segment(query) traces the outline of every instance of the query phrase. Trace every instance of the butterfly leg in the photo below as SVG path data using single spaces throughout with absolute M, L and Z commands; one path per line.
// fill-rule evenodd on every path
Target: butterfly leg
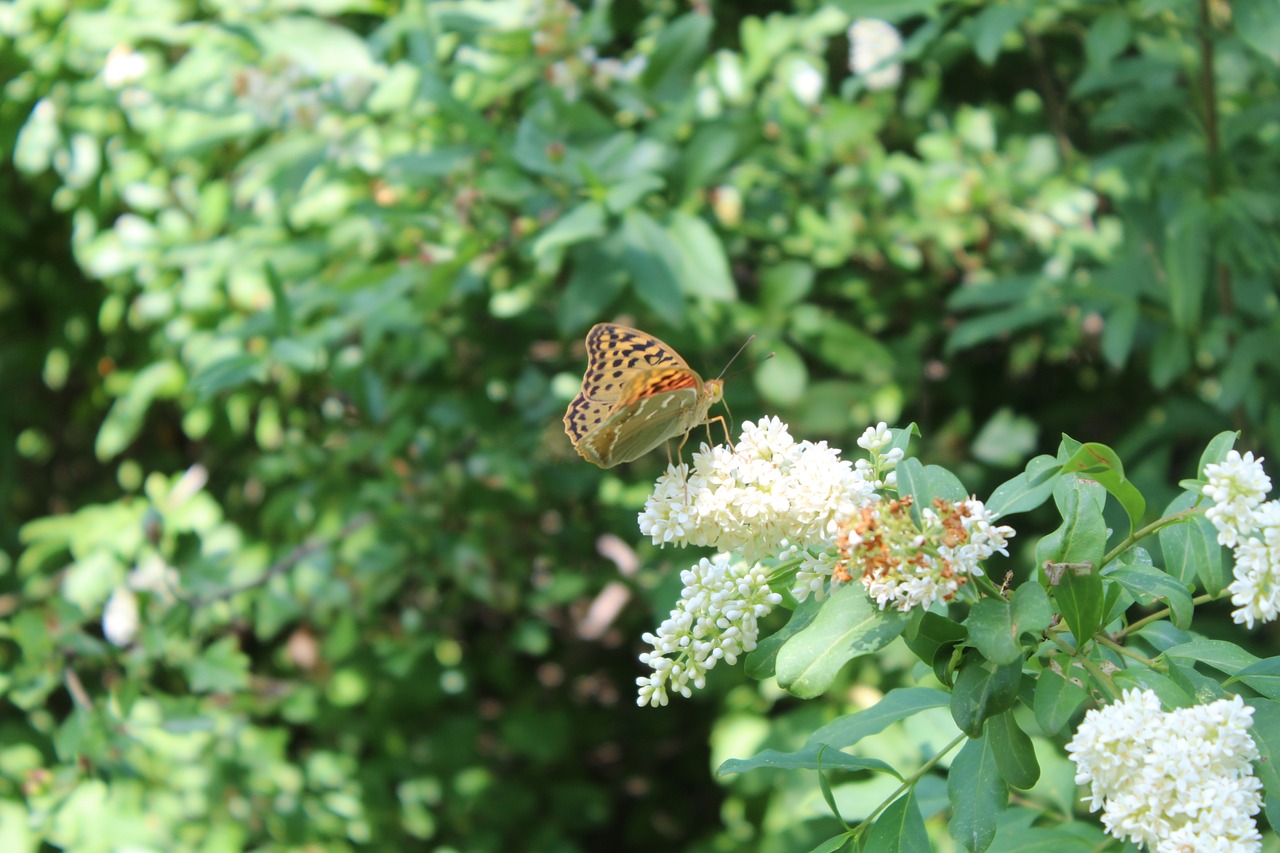
M 682 475 L 684 484 L 684 499 L 685 505 L 689 505 L 688 486 L 688 481 L 689 471 L 684 465 L 682 455 L 682 450 L 689 433 L 686 433 L 679 445 L 677 451 L 677 457 L 680 461 L 679 466 L 676 470 L 680 471 Z M 669 469 L 675 467 L 670 448 L 670 442 L 669 440 L 664 443 L 664 448 L 667 454 Z
M 723 415 L 708 419 L 705 423 L 708 431 L 708 440 L 711 441 L 711 424 L 719 422 L 725 434 L 726 443 L 731 450 L 735 447 L 732 440 L 727 422 Z

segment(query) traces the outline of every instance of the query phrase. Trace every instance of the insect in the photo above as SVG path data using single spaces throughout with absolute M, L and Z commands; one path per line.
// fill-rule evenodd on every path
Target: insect
M 642 331 L 610 322 L 593 325 L 586 338 L 588 363 L 580 391 L 570 404 L 564 419 L 566 432 L 579 454 L 602 469 L 635 460 L 669 439 L 686 435 L 695 427 L 717 421 L 724 425 L 724 417 L 708 418 L 710 407 L 723 398 L 723 379 L 703 380 L 670 346 Z

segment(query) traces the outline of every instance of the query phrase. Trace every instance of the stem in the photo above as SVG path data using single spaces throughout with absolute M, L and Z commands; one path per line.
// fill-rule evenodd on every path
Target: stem
M 230 598 L 241 593 L 263 586 L 276 576 L 282 574 L 312 554 L 321 550 L 330 545 L 338 543 L 372 523 L 375 519 L 373 514 L 365 512 L 355 516 L 331 538 L 316 536 L 301 544 L 279 561 L 271 566 L 257 579 L 236 585 L 226 587 L 214 593 L 192 599 L 188 602 L 196 609 L 214 602 Z
M 1105 555 L 1099 565 L 1099 569 L 1107 565 L 1139 541 L 1153 534 L 1165 526 L 1179 522 L 1190 516 L 1204 513 L 1203 509 L 1193 507 L 1159 519 L 1133 533 Z
M 1126 626 L 1115 633 L 1113 638 L 1118 640 L 1130 633 L 1134 632 L 1151 623 L 1167 616 L 1170 612 L 1169 608 L 1165 607 L 1146 616 Z M 1222 593 L 1216 594 L 1205 593 L 1192 599 L 1193 606 L 1215 601 L 1222 597 Z
M 962 733 L 945 746 L 911 776 L 904 780 L 902 784 L 877 807 L 854 831 L 851 837 L 856 837 L 866 827 L 870 826 L 879 815 L 904 793 L 912 787 L 925 775 L 932 770 L 937 763 L 957 746 L 967 739 L 967 735 Z
M 1121 693 L 1110 677 L 1088 657 L 1080 653 L 1078 648 L 1069 647 L 1058 635 L 1050 634 L 1049 639 L 1062 650 L 1081 663 L 1094 679 L 1104 687 L 1113 699 L 1120 697 Z
M 984 573 L 983 575 L 970 575 L 976 585 L 981 587 L 992 597 L 1003 600 L 1005 597 L 1002 593 L 1001 589 Z
M 1132 659 L 1145 665 L 1154 670 L 1163 670 L 1163 667 L 1155 661 L 1147 658 L 1121 645 L 1110 638 L 1102 634 L 1095 634 L 1092 639 L 1099 644 L 1111 649 L 1121 655 Z

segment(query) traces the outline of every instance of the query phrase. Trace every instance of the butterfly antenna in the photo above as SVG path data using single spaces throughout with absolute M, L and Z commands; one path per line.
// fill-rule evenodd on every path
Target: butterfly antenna
M 720 378 L 727 378 L 741 373 L 751 369 L 751 367 L 747 366 L 732 374 L 730 374 L 726 377 L 723 371 Z M 770 352 L 769 354 L 760 359 L 760 364 L 776 356 L 776 352 Z
M 737 358 L 754 340 L 756 336 L 752 334 L 728 362 L 717 379 L 723 379 L 727 370 Z

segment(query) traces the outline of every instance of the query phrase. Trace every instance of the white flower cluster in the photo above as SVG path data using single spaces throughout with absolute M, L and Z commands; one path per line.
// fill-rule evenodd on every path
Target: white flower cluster
M 712 546 L 722 552 L 710 560 L 704 559 L 681 576 L 684 586 L 680 603 L 655 634 L 644 635 L 655 650 L 640 657 L 655 672 L 639 680 L 639 705 L 666 705 L 669 689 L 690 696 L 691 687 L 703 687 L 706 670 L 722 659 L 730 663 L 756 645 L 757 621 L 782 599 L 768 587 L 768 571 L 760 566 L 761 559 L 798 559 L 805 594 L 824 590 L 840 557 L 836 544 L 842 522 L 879 499 L 875 486 L 893 478 L 890 470 L 903 455 L 887 449 L 893 439 L 885 424 L 868 430 L 858 443 L 871 451 L 872 461 L 855 466 L 824 442 L 794 441 L 782 420 L 769 418 L 745 425 L 735 448 L 704 446 L 694 457 L 692 471 L 673 465 L 660 477 L 639 518 L 640 530 L 657 544 Z
M 1222 463 L 1206 465 L 1204 474 L 1207 481 L 1201 492 L 1215 503 L 1205 513 L 1218 531 L 1218 542 L 1234 549 L 1234 579 L 1228 589 L 1237 608 L 1232 614 L 1235 621 L 1252 628 L 1256 622 L 1269 622 L 1280 616 L 1280 501 L 1264 501 L 1271 487 L 1271 482 L 1262 467 L 1262 458 L 1232 450 Z
M 166 563 L 157 553 L 141 559 L 138 566 L 129 574 L 125 583 L 114 589 L 105 606 L 102 618 L 102 629 L 106 640 L 119 647 L 127 647 L 133 642 L 140 627 L 140 603 L 136 592 L 146 592 L 162 605 L 168 605 L 176 598 L 179 582 L 177 571 Z
M 1077 767 L 1076 783 L 1090 785 L 1090 811 L 1103 810 L 1102 821 L 1109 834 L 1162 853 L 1184 853 L 1188 851 L 1220 851 L 1224 853 L 1252 853 L 1262 848 L 1253 815 L 1261 808 L 1260 782 L 1251 765 L 1260 755 L 1248 732 L 1254 710 L 1239 697 L 1164 713 L 1154 691 L 1128 690 L 1119 701 L 1103 709 L 1089 711 L 1067 749 Z
M 824 442 L 795 441 L 782 421 L 775 417 L 745 424 L 739 442 L 732 450 L 724 446 L 704 447 L 693 457 L 693 471 L 686 476 L 686 466 L 671 467 L 659 478 L 639 517 L 640 531 L 658 545 L 670 544 L 708 546 L 740 555 L 747 563 L 783 554 L 790 549 L 828 546 L 834 539 L 838 522 L 876 499 L 874 483 Z
M 691 685 L 700 689 L 705 685 L 705 674 L 721 659 L 732 666 L 740 655 L 755 649 L 758 633 L 758 620 L 767 615 L 783 598 L 769 589 L 766 570 L 721 553 L 711 560 L 704 559 L 681 575 L 684 588 L 680 602 L 655 633 L 645 633 L 643 638 L 654 650 L 640 655 L 640 660 L 654 670 L 650 676 L 638 678 L 638 705 L 667 705 L 669 689 L 687 697 L 691 695 Z
M 838 542 L 842 559 L 836 570 L 837 579 L 851 579 L 855 568 L 869 594 L 882 610 L 891 605 L 902 612 L 951 600 L 970 577 L 984 574 L 980 563 L 997 553 L 1007 556 L 1008 539 L 1015 535 L 1013 527 L 995 524 L 996 516 L 975 498 L 958 502 L 936 501 L 934 506 L 921 508 L 919 526 L 910 516 L 911 500 L 886 501 L 868 508 L 846 526 Z
M 1234 548 L 1240 538 L 1256 528 L 1254 520 L 1255 512 L 1265 499 L 1271 487 L 1270 479 L 1262 468 L 1262 457 L 1255 459 L 1251 451 L 1242 455 L 1236 450 L 1231 450 L 1222 464 L 1207 464 L 1204 473 L 1207 482 L 1202 493 L 1214 502 L 1214 506 L 1207 510 L 1206 516 L 1219 531 L 1219 543 Z
M 902 67 L 899 62 L 888 62 L 901 51 L 903 43 L 900 33 L 891 23 L 877 19 L 857 19 L 848 29 L 850 71 L 862 77 L 868 90 L 877 91 L 897 87 L 901 81 Z

